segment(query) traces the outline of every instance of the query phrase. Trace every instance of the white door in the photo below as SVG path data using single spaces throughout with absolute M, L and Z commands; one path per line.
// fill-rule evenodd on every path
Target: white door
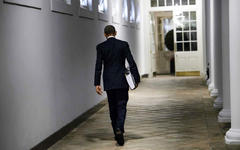
M 195 72 L 200 74 L 201 67 L 200 62 L 201 55 L 198 47 L 199 43 L 198 36 L 198 29 L 197 22 L 198 24 L 197 17 L 197 11 L 193 10 L 189 10 L 185 9 L 187 10 L 180 10 L 174 11 L 173 15 L 174 19 L 174 29 L 175 37 L 174 35 L 175 47 L 175 64 L 176 74 L 184 72 Z

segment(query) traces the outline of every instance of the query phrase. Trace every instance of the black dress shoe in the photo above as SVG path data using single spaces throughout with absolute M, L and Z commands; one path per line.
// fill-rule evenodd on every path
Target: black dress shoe
M 115 138 L 117 142 L 120 146 L 122 146 L 124 145 L 124 139 L 123 134 L 121 130 L 118 130 L 117 129 Z

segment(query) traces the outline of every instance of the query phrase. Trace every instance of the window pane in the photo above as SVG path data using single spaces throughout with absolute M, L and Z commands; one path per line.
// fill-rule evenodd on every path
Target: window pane
M 180 25 L 176 27 L 177 32 L 178 31 L 182 31 L 182 25 L 181 27 Z
M 191 35 L 191 40 L 194 41 L 192 40 L 197 40 L 197 32 L 192 32 Z
M 151 0 L 151 7 L 157 7 L 157 0 Z
M 177 43 L 177 51 L 183 51 L 183 44 L 181 43 Z
M 182 33 L 177 33 L 177 41 L 183 41 Z
M 127 0 L 123 0 L 123 7 L 122 11 L 123 9 L 122 14 L 122 18 L 126 21 L 128 21 L 128 1 Z
M 71 0 L 64 0 L 66 4 L 71 5 Z
M 187 31 L 190 29 L 189 24 L 189 22 L 185 22 L 184 25 L 184 30 Z
M 193 11 L 191 12 L 190 13 L 190 19 L 192 20 L 196 20 L 196 13 L 197 12 Z
M 136 18 L 135 11 L 135 4 L 134 0 L 131 0 L 131 4 L 130 15 L 130 22 L 133 23 L 135 22 L 135 16 Z
M 184 41 L 189 41 L 190 39 L 190 33 L 189 32 L 185 32 L 184 35 Z
M 182 5 L 188 5 L 188 0 L 182 0 Z
M 83 8 L 87 8 L 88 4 L 88 1 L 86 0 L 80 0 L 80 6 Z
M 180 0 L 174 0 L 174 5 L 180 5 Z
M 196 22 L 191 22 L 191 30 L 197 30 Z
M 165 6 L 165 0 L 159 0 L 159 6 Z
M 190 51 L 190 44 L 191 43 L 188 42 L 184 43 L 184 51 Z
M 167 0 L 167 6 L 172 6 L 172 0 Z
M 190 5 L 195 5 L 196 4 L 196 0 L 191 0 L 189 1 Z
M 197 51 L 197 42 L 193 42 L 192 41 L 191 46 L 192 51 Z
M 107 0 L 99 0 L 98 11 L 101 13 L 105 13 L 107 11 L 108 3 L 107 5 Z
M 183 12 L 184 20 L 185 21 L 189 21 L 189 12 Z

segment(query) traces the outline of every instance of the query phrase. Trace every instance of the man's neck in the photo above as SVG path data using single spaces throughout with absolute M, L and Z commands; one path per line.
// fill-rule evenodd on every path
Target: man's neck
M 107 39 L 111 38 L 115 38 L 115 36 L 111 35 L 107 37 Z

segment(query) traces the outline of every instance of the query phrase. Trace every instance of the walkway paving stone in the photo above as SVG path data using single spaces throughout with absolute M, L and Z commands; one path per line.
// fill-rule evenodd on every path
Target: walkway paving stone
M 49 149 L 52 150 L 240 150 L 240 146 L 227 146 L 224 142 L 224 135 L 231 125 L 227 124 L 219 124 L 217 121 L 218 110 L 213 109 L 213 98 L 210 97 L 206 86 L 202 78 L 198 77 L 185 77 L 163 76 L 159 76 L 157 77 L 148 79 L 144 79 L 138 89 L 129 93 L 130 98 L 129 100 L 126 124 L 125 145 L 122 147 L 117 146 L 114 140 L 109 117 L 108 109 L 107 105 L 83 123 L 81 124 L 69 134 Z

